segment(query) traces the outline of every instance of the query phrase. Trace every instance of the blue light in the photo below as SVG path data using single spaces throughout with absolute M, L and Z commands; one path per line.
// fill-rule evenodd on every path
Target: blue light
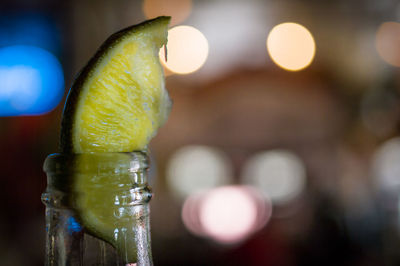
M 64 88 L 64 80 L 62 67 L 56 57 L 46 50 L 33 46 L 19 45 L 0 48 L 0 116 L 31 115 L 39 115 L 50 111 L 57 106 L 63 96 Z
M 80 232 L 82 229 L 81 225 L 77 222 L 73 216 L 70 216 L 67 221 L 67 230 L 69 234 L 74 234 L 72 233 Z
M 14 45 L 28 45 L 42 48 L 57 55 L 61 52 L 61 36 L 56 23 L 50 17 L 40 13 L 27 13 L 25 12 L 11 13 L 1 14 L 0 19 L 0 46 L 2 47 Z

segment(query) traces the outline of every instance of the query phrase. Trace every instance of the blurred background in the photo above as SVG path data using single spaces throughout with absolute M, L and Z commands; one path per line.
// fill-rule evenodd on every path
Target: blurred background
M 400 265 L 400 104 L 400 3 L 394 0 L 365 1 L 265 0 L 161 0 L 127 1 L 85 0 L 57 1 L 1 0 L 0 9 L 0 200 L 0 265 L 43 265 L 44 247 L 44 207 L 39 198 L 47 182 L 41 167 L 46 156 L 57 151 L 63 102 L 76 74 L 110 34 L 122 28 L 159 15 L 171 15 L 173 19 L 169 34 L 168 61 L 164 63 L 167 87 L 174 103 L 169 120 L 151 143 L 151 183 L 155 194 L 152 202 L 152 244 L 155 265 Z

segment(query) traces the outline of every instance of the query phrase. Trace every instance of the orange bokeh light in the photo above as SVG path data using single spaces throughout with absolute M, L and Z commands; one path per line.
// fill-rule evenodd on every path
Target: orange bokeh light
M 202 67 L 208 56 L 209 47 L 208 46 L 208 42 L 204 35 L 196 28 L 189 26 L 178 26 L 168 30 L 167 56 L 168 54 L 167 61 L 165 59 L 165 53 L 164 48 L 160 49 L 160 59 L 163 65 L 169 70 L 174 73 L 181 74 L 188 74 L 196 71 Z
M 271 58 L 277 65 L 286 70 L 297 71 L 306 68 L 313 60 L 315 53 L 315 43 L 312 35 L 306 28 L 299 24 L 295 23 L 283 23 L 274 27 L 269 34 L 267 40 L 267 49 Z
M 376 34 L 376 43 L 375 41 L 377 51 L 381 58 L 388 63 L 393 66 L 400 67 L 400 23 L 394 22 L 386 22 L 381 24 Z

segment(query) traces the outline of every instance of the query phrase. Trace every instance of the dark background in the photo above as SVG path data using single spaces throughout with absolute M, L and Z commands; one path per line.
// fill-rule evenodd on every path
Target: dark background
M 368 1 L 293 1 L 258 1 L 196 0 L 190 1 L 163 1 L 173 14 L 167 14 L 181 19 L 177 24 L 194 26 L 204 33 L 209 43 L 209 56 L 203 67 L 195 73 L 185 75 L 169 74 L 165 81 L 174 104 L 169 120 L 151 143 L 152 169 L 151 177 L 155 195 L 152 201 L 152 244 L 155 265 L 400 265 L 399 213 L 400 157 L 399 131 L 400 107 L 399 103 L 400 29 L 385 34 L 386 49 L 377 52 L 378 33 L 383 22 L 400 22 L 400 4 L 394 0 Z M 18 44 L 33 45 L 50 51 L 60 62 L 64 73 L 65 85 L 64 97 L 54 109 L 43 115 L 0 116 L 0 200 L 2 208 L 0 215 L 0 265 L 42 265 L 44 253 L 44 206 L 39 199 L 47 181 L 41 167 L 47 155 L 58 151 L 58 140 L 63 102 L 75 75 L 108 35 L 122 28 L 146 20 L 142 1 L 90 1 L 39 1 L 3 0 L 0 4 L 0 47 Z M 296 155 L 305 171 L 305 186 L 284 203 L 272 201 L 272 217 L 263 217 L 267 223 L 250 234 L 229 244 L 219 242 L 207 234 L 195 235 L 184 224 L 180 216 L 185 199 L 174 190 L 166 177 L 170 162 L 177 150 L 188 145 L 212 148 L 223 154 L 230 170 L 228 177 L 217 186 L 245 184 L 242 173 L 252 156 L 265 152 L 284 150 Z M 267 52 L 265 42 L 269 32 L 277 24 L 290 21 L 302 24 L 313 34 L 316 45 L 316 55 L 310 66 L 297 72 L 287 71 L 274 64 Z M 51 29 L 46 40 L 26 23 L 22 30 L 15 24 L 26 19 L 45 20 L 44 26 Z M 262 206 L 271 211 L 267 199 Z M 198 160 L 190 163 L 195 167 Z M 4 81 L 0 80 L 0 91 Z

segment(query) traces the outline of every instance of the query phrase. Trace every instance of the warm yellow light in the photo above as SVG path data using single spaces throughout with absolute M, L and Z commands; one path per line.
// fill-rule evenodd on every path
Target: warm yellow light
M 269 33 L 266 44 L 270 56 L 277 65 L 284 69 L 292 71 L 296 71 L 306 68 L 312 61 L 315 54 L 315 43 L 312 35 L 304 26 L 294 23 L 283 23 L 274 27 Z
M 175 73 L 182 74 L 189 74 L 199 69 L 206 61 L 208 54 L 208 42 L 204 35 L 200 31 L 193 27 L 189 26 L 178 26 L 169 30 L 168 34 L 167 53 L 167 61 L 165 61 L 164 47 L 160 51 L 160 60 L 167 69 Z
M 192 7 L 192 1 L 190 0 L 143 0 L 143 11 L 147 18 L 152 18 L 164 15 L 171 16 L 171 25 L 175 25 L 182 22 L 190 15 Z
M 382 59 L 393 66 L 400 67 L 400 23 L 394 22 L 386 22 L 381 24 L 376 34 L 376 48 L 378 53 Z

